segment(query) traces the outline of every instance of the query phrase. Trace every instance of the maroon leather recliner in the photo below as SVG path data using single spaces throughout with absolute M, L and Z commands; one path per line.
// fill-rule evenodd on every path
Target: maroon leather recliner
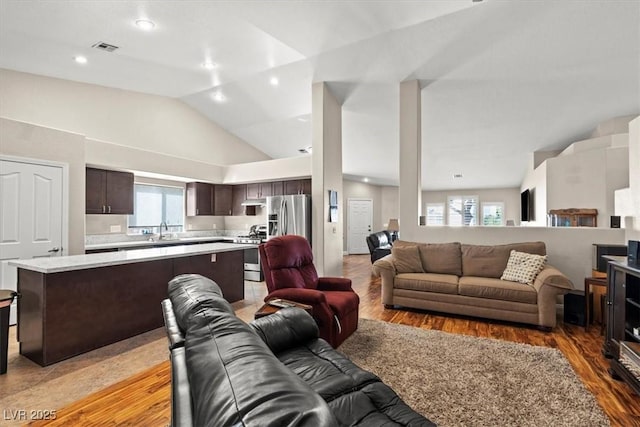
M 336 348 L 357 329 L 358 319 L 359 296 L 352 290 L 350 278 L 324 277 L 319 278 L 313 262 L 313 254 L 309 243 L 304 237 L 295 235 L 287 235 L 273 238 L 259 246 L 262 268 L 269 293 L 265 299 L 282 298 L 313 306 L 313 316 L 319 326 L 320 337 L 326 340 L 332 347 Z

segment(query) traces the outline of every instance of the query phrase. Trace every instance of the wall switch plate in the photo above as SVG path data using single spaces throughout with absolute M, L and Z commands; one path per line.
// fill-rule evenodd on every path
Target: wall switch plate
M 121 226 L 119 225 L 111 225 L 110 228 L 110 232 L 113 233 L 120 233 L 121 231 Z
M 215 223 L 213 223 L 213 228 L 214 230 L 217 229 L 217 224 Z
M 193 225 L 192 224 L 188 224 L 187 227 L 188 230 L 192 230 L 193 229 Z

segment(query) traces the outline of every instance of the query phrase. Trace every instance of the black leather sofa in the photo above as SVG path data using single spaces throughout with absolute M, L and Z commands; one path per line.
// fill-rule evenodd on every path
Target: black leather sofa
M 318 337 L 318 328 L 311 316 L 301 309 L 287 308 L 248 324 L 237 318 L 215 282 L 198 275 L 180 275 L 169 282 L 169 299 L 162 302 L 171 356 L 172 376 L 172 426 L 340 426 L 430 426 L 434 424 L 408 407 L 398 396 L 375 375 L 361 369 Z
M 379 232 L 373 233 L 366 237 L 366 241 L 370 252 L 371 258 L 372 263 L 381 258 L 391 253 L 392 244 L 392 240 L 391 235 L 388 230 L 384 230 Z

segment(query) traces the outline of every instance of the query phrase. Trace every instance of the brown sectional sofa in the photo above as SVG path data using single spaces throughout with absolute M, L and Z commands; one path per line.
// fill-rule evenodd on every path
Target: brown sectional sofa
M 392 254 L 375 261 L 373 271 L 382 281 L 382 303 L 386 306 L 400 306 L 538 325 L 542 329 L 549 330 L 556 325 L 556 296 L 569 292 L 574 287 L 569 279 L 554 267 L 546 265 L 531 285 L 499 279 L 507 265 L 511 250 L 546 256 L 546 248 L 544 242 L 531 242 L 489 246 L 456 243 L 433 244 L 396 241 Z

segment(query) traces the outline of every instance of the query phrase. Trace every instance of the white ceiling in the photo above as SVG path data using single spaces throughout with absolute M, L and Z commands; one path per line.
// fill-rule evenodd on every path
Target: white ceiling
M 324 80 L 343 105 L 343 172 L 350 177 L 369 178 L 371 182 L 390 184 L 398 183 L 398 111 L 399 81 L 418 78 L 422 85 L 423 189 L 519 187 L 534 151 L 558 149 L 588 136 L 599 122 L 618 116 L 640 113 L 640 0 L 538 1 L 472 0 L 424 1 L 55 1 L 0 0 L 0 67 L 78 81 L 178 98 L 273 158 L 298 156 L 298 149 L 311 145 L 311 83 Z M 143 32 L 133 24 L 139 18 L 149 18 L 157 24 L 153 31 Z M 90 48 L 100 40 L 120 47 L 110 54 Z M 90 61 L 82 67 L 71 58 L 83 54 Z M 210 72 L 200 65 L 208 59 L 219 65 Z M 218 91 L 227 98 L 222 103 L 211 98 Z M 279 86 L 269 84 L 270 77 L 278 77 Z M 465 175 L 454 181 L 455 172 Z

